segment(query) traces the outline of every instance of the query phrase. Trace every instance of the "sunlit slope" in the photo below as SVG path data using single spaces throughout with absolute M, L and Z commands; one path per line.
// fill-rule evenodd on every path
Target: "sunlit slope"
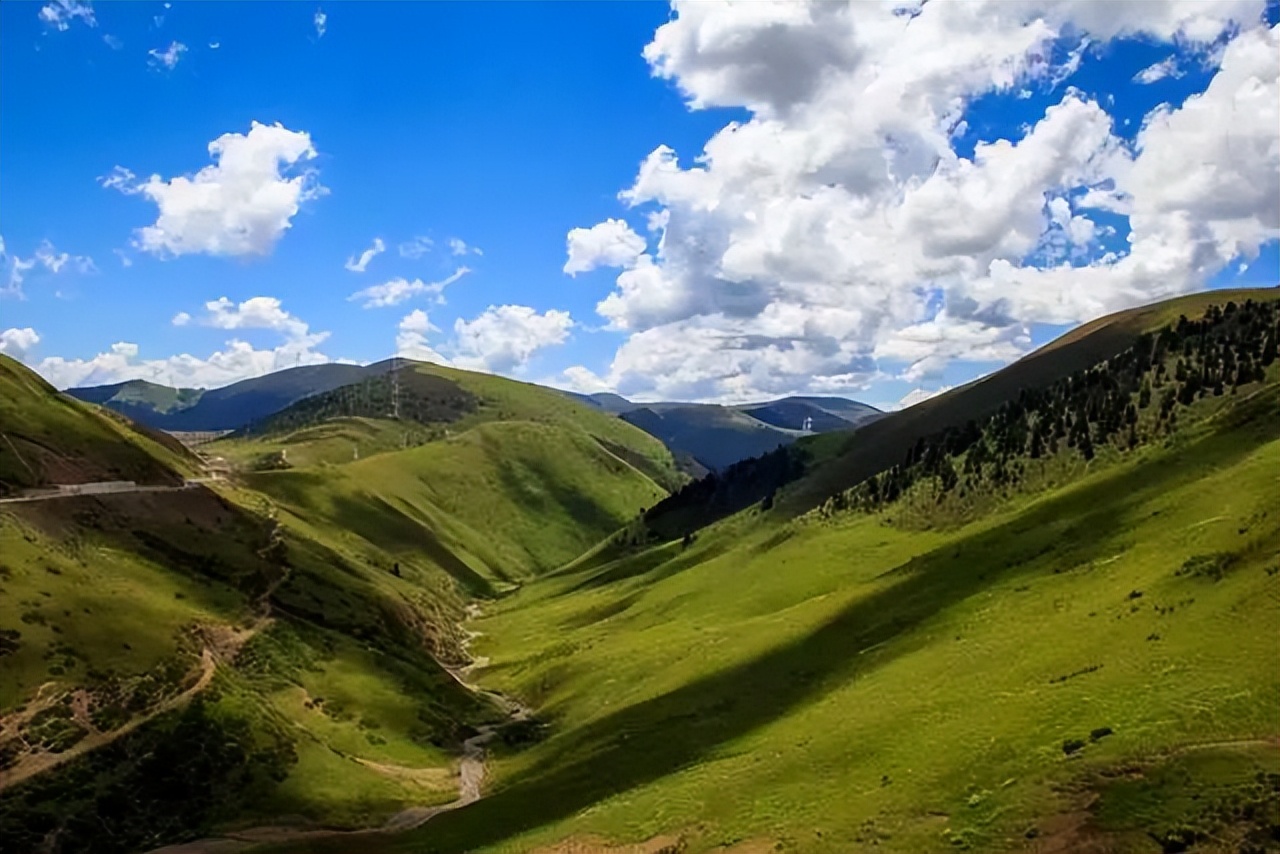
M 854 486 L 902 461 L 914 444 L 932 435 L 982 420 L 1026 391 L 1042 389 L 1111 358 L 1133 346 L 1140 336 L 1176 322 L 1180 316 L 1200 317 L 1208 306 L 1247 301 L 1274 303 L 1280 299 L 1280 288 L 1254 288 L 1193 294 L 1110 315 L 1084 325 L 997 372 L 916 405 L 880 418 L 859 429 L 804 438 L 784 450 L 755 461 L 746 460 L 729 469 L 715 483 L 689 484 L 646 514 L 646 526 L 659 538 L 677 537 L 738 511 L 776 492 L 779 512 L 791 516 L 810 511 L 837 492 Z
M 983 500 L 964 504 L 932 480 L 911 481 L 900 496 L 867 510 L 851 503 L 796 516 L 753 508 L 700 531 L 690 545 L 664 541 L 611 562 L 587 563 L 527 585 L 479 625 L 478 651 L 493 658 L 478 678 L 538 706 L 548 726 L 546 741 L 500 758 L 489 798 L 388 844 L 407 851 L 528 850 L 563 838 L 597 834 L 619 842 L 680 835 L 691 852 L 744 841 L 762 848 L 813 852 L 1083 850 L 1267 850 L 1280 799 L 1280 673 L 1273 664 L 1280 623 L 1280 519 L 1274 501 L 1280 479 L 1280 364 L 1242 361 L 1246 353 L 1266 351 L 1267 335 L 1243 341 L 1238 331 L 1258 326 L 1229 325 L 1191 328 L 1168 353 L 1168 379 L 1137 412 L 1135 444 L 1107 426 L 1115 390 L 1086 415 L 1094 441 L 1087 454 L 1069 432 L 1053 453 L 1019 450 L 986 465 L 1010 474 L 994 487 L 988 476 L 963 479 Z M 1098 388 L 1127 388 L 1119 377 L 1133 365 L 1119 358 L 1105 371 L 1093 363 Z M 1003 428 L 985 426 L 988 441 L 1005 441 Z M 1238 377 L 1216 389 L 1213 377 Z
M 280 502 L 289 512 L 311 524 L 346 531 L 396 555 L 428 554 L 473 593 L 487 593 L 492 582 L 510 582 L 560 565 L 596 543 L 664 495 L 664 490 L 636 465 L 578 428 L 548 423 L 515 421 L 486 423 L 451 438 L 334 467 L 248 474 L 249 484 Z
M 62 395 L 32 371 L 0 353 L 0 496 L 20 489 L 62 483 L 79 483 L 100 480 L 135 480 L 141 483 L 180 484 L 183 473 L 190 471 L 190 459 L 176 441 L 136 425 L 122 417 Z
M 264 823 L 288 815 L 338 826 L 367 826 L 403 808 L 450 801 L 458 791 L 452 772 L 467 725 L 500 713 L 459 685 L 437 662 L 458 663 L 463 602 L 455 579 L 426 552 L 394 556 L 374 543 L 294 518 L 259 493 L 222 483 L 167 492 L 74 497 L 0 506 L 0 838 L 6 851 L 132 852 L 209 834 L 227 822 Z M 175 483 L 184 457 L 114 417 L 56 394 L 19 364 L 3 361 L 5 435 L 35 437 L 46 457 L 85 476 L 159 472 Z
M 453 369 L 407 360 L 396 360 L 402 366 L 393 370 L 388 362 L 370 367 L 367 379 L 303 399 L 209 447 L 210 452 L 222 454 L 250 466 L 266 467 L 260 462 L 264 455 L 277 455 L 283 450 L 289 467 L 348 462 L 373 454 L 414 447 L 462 434 L 475 427 L 491 423 L 532 422 L 587 434 L 612 454 L 623 459 L 667 490 L 686 481 L 663 442 L 607 413 L 570 398 L 559 391 L 488 374 Z
M 1081 326 L 1004 369 L 868 425 L 850 435 L 843 446 L 835 444 L 834 437 L 820 437 L 813 448 L 819 457 L 834 456 L 815 468 L 812 476 L 792 490 L 785 500 L 795 511 L 806 511 L 838 489 L 849 487 L 899 460 L 920 437 L 984 417 L 1025 389 L 1039 388 L 1097 364 L 1132 346 L 1137 337 L 1177 321 L 1179 316 L 1200 317 L 1209 306 L 1249 300 L 1274 302 L 1280 298 L 1280 287 L 1215 291 L 1193 294 L 1110 315 Z

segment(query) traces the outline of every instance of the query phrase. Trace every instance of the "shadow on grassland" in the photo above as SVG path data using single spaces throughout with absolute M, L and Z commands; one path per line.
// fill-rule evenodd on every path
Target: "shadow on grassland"
M 954 603 L 971 597 L 995 583 L 1024 574 L 1083 563 L 1116 549 L 1115 538 L 1140 521 L 1132 515 L 1140 505 L 1178 486 L 1236 462 L 1263 443 L 1278 438 L 1279 429 L 1262 410 L 1230 431 L 1212 433 L 1179 449 L 1116 472 L 1092 484 L 1048 500 L 998 526 L 914 559 L 897 584 L 853 603 L 809 635 L 745 663 L 619 711 L 549 742 L 536 769 L 510 780 L 490 796 L 469 807 L 437 818 L 429 825 L 394 841 L 397 848 L 421 852 L 461 852 L 496 844 L 505 839 L 569 817 L 599 801 L 699 763 L 722 744 L 757 729 L 926 642 L 910 632 Z M 859 657 L 858 651 L 897 640 L 874 657 Z

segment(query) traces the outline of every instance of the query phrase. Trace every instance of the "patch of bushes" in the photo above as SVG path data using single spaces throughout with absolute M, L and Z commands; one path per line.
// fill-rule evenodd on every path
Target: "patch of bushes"
M 1180 577 L 1197 577 L 1210 578 L 1215 581 L 1220 581 L 1236 562 L 1236 556 L 1232 554 L 1223 552 L 1212 553 L 1192 556 L 1185 561 L 1175 574 Z

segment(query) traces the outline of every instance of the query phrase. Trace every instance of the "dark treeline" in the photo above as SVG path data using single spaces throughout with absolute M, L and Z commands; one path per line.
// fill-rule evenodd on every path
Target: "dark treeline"
M 1125 451 L 1176 429 L 1179 409 L 1205 397 L 1236 394 L 1241 387 L 1264 380 L 1266 368 L 1276 361 L 1278 329 L 1275 303 L 1250 301 L 1211 307 L 1200 320 L 1181 318 L 1158 332 L 1140 335 L 1134 345 L 1111 359 L 1042 388 L 1025 389 L 989 417 L 919 439 L 900 463 L 829 498 L 820 509 L 825 515 L 853 509 L 872 513 L 899 499 L 918 483 L 931 482 L 939 503 L 949 494 L 1004 488 L 1019 481 L 1027 462 L 1069 451 L 1091 461 L 1104 445 Z
M 391 418 L 398 411 L 393 373 L 387 373 L 303 399 L 272 415 L 245 427 L 235 435 L 252 436 L 290 432 L 340 417 Z M 428 425 L 455 422 L 478 407 L 478 400 L 451 380 L 410 370 L 399 370 L 398 414 L 400 419 Z
M 701 479 L 689 483 L 648 510 L 644 515 L 646 525 L 660 536 L 669 537 L 681 536 L 760 501 L 763 509 L 770 510 L 776 490 L 800 477 L 805 471 L 804 450 L 793 445 L 780 447 L 766 454 L 734 463 L 721 472 L 713 472 Z

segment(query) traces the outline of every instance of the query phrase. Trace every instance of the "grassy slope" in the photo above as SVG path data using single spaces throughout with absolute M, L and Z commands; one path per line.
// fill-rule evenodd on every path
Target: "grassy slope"
M 484 681 L 537 702 L 554 727 L 547 742 L 503 760 L 492 796 L 399 842 L 403 850 L 522 849 L 569 834 L 597 833 L 625 841 L 686 829 L 696 850 L 754 837 L 798 851 L 882 850 L 1019 849 L 1044 817 L 1076 807 L 1059 789 L 1119 763 L 1165 756 L 1185 745 L 1280 735 L 1280 677 L 1273 666 L 1274 636 L 1280 625 L 1280 520 L 1271 501 L 1280 461 L 1275 380 L 1237 419 L 1215 418 L 1169 443 L 1091 465 L 1089 474 L 1065 488 L 1019 500 L 978 523 L 950 532 L 903 531 L 871 515 L 778 523 L 744 513 L 706 532 L 687 553 L 666 545 L 624 565 L 560 574 L 525 589 L 481 625 L 480 651 L 494 657 Z M 1236 562 L 1223 580 L 1176 575 L 1188 558 L 1217 553 L 1234 554 Z M 1104 726 L 1115 732 L 1068 760 L 1062 743 Z M 1129 814 L 1108 819 L 1141 850 L 1148 828 Z
M 373 543 L 289 516 L 259 493 L 227 485 L 211 490 L 73 498 L 0 507 L 0 777 L 25 750 L 21 737 L 61 752 L 98 729 L 107 733 L 196 682 L 202 647 L 230 644 L 210 688 L 190 704 L 156 718 L 126 737 L 6 791 L 0 801 L 0 835 L 17 850 L 29 850 L 58 826 L 67 850 L 132 851 L 208 830 L 223 821 L 259 821 L 299 815 L 335 825 L 364 826 L 404 807 L 449 800 L 457 794 L 451 771 L 464 726 L 496 713 L 457 685 L 431 657 L 458 660 L 456 625 L 463 608 L 453 579 L 430 554 L 402 558 L 400 576 L 388 572 L 396 558 Z M 104 411 L 58 394 L 26 369 L 0 357 L 0 430 L 18 444 L 41 478 L 61 482 L 110 476 L 177 482 L 190 461 L 175 444 Z M 84 827 L 67 816 L 107 815 L 107 825 Z M 377 771 L 356 760 L 407 767 L 409 773 Z M 87 718 L 75 718 L 78 697 L 87 698 Z M 243 631 L 252 625 L 260 632 L 245 644 Z
M 191 460 L 176 442 L 139 427 L 118 416 L 58 393 L 54 388 L 7 356 L 0 357 L 0 493 L 56 483 L 77 483 L 98 480 L 129 479 L 145 483 L 181 483 L 181 475 L 191 470 Z
M 1116 850 L 1161 850 L 1148 834 L 1165 835 L 1196 811 L 1167 806 L 1187 799 L 1162 783 L 1125 788 L 1096 775 L 1126 763 L 1150 764 L 1152 780 L 1182 779 L 1182 768 L 1207 763 L 1240 785 L 1226 794 L 1238 799 L 1256 770 L 1278 771 L 1273 749 L 1259 752 L 1249 741 L 1280 737 L 1280 679 L 1271 663 L 1280 616 L 1280 520 L 1271 504 L 1280 468 L 1280 378 L 1272 367 L 1267 385 L 1195 403 L 1176 437 L 1126 454 L 1107 450 L 1070 483 L 1016 498 L 977 522 L 951 530 L 909 530 L 883 516 L 742 513 L 703 531 L 688 551 L 670 542 L 609 562 L 604 552 L 522 589 L 485 622 L 479 651 L 494 659 L 481 678 L 538 706 L 552 725 L 548 741 L 502 759 L 492 797 L 396 843 L 401 850 L 524 849 L 572 834 L 597 833 L 623 841 L 686 830 L 695 851 L 752 837 L 798 851 L 1022 849 L 1088 800 L 1084 791 L 1103 791 L 1087 831 L 1112 834 Z M 1211 299 L 1202 295 L 1112 318 L 1101 341 L 1077 335 L 1038 354 L 1067 353 L 1017 370 L 983 390 L 1032 384 L 1116 352 L 1134 333 L 1201 310 Z M 1182 571 L 1221 558 L 1230 569 L 1220 580 Z M 1276 293 L 1213 294 L 1212 302 Z M 1073 738 L 1088 745 L 1068 757 L 1063 744 Z M 1115 730 L 1091 743 L 1091 731 Z
M 665 493 L 646 475 L 579 430 L 544 423 L 500 422 L 484 424 L 451 439 L 330 468 L 273 472 L 248 476 L 249 484 L 273 497 L 294 515 L 347 530 L 394 555 L 431 555 L 471 592 L 486 593 L 491 581 L 512 581 L 560 565 L 591 546 Z
M 1069 332 L 1007 368 L 879 420 L 850 434 L 830 434 L 803 441 L 802 446 L 822 464 L 784 499 L 795 513 L 810 509 L 836 491 L 853 485 L 901 459 L 917 438 L 985 416 L 1008 400 L 1014 399 L 1021 388 L 1042 386 L 1103 361 L 1131 345 L 1135 336 L 1176 321 L 1180 314 L 1198 318 L 1208 306 L 1233 300 L 1272 300 L 1280 298 L 1280 288 L 1254 288 L 1193 294 L 1103 317 Z
M 460 662 L 461 591 L 487 592 L 491 581 L 559 565 L 665 494 L 654 482 L 675 471 L 663 446 L 645 434 L 532 386 L 464 374 L 483 405 L 450 439 L 395 453 L 404 424 L 378 419 L 342 419 L 284 437 L 293 461 L 314 454 L 311 467 L 254 476 L 249 483 L 158 495 L 129 495 L 6 506 L 0 520 L 0 625 L 19 629 L 0 643 L 0 770 L 21 746 L 3 731 L 8 720 L 53 698 L 54 733 L 69 743 L 86 735 L 69 717 L 76 691 L 88 689 L 93 713 L 115 716 L 102 727 L 109 730 L 194 682 L 207 637 L 233 638 L 252 625 L 262 629 L 219 665 L 212 687 L 188 706 L 155 719 L 124 739 L 5 792 L 0 831 L 21 843 L 47 834 L 63 816 L 105 810 L 94 799 L 145 788 L 128 806 L 112 806 L 110 832 L 71 827 L 67 844 L 97 851 L 131 850 L 234 823 L 262 823 L 298 815 L 339 827 L 373 824 L 400 808 L 449 801 L 456 795 L 455 756 L 469 726 L 498 712 L 466 692 L 431 659 Z M 20 367 L 13 380 L 33 390 L 18 412 L 39 426 L 58 417 L 51 450 L 85 446 L 86 467 L 121 451 L 121 437 L 88 444 L 79 437 L 102 425 L 126 434 L 123 420 L 57 395 Z M 160 755 L 183 780 L 207 779 L 200 794 L 152 767 Z M 207 737 L 232 750 L 189 755 L 178 738 L 198 743 Z M 364 443 L 368 458 L 339 467 L 353 437 Z M 27 431 L 27 421 L 6 416 L 5 432 Z M 164 456 L 145 441 L 138 445 L 147 461 Z M 264 443 L 244 443 L 248 453 L 271 449 Z

